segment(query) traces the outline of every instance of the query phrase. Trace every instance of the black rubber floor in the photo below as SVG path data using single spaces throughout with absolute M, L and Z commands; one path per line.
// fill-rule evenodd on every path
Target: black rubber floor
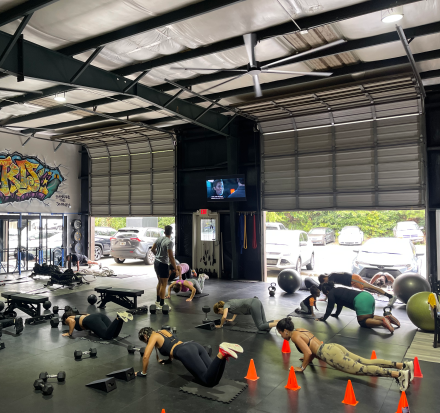
M 78 339 L 74 340 L 60 336 L 64 328 L 52 329 L 48 323 L 26 327 L 22 335 L 15 337 L 5 329 L 2 338 L 7 348 L 0 351 L 0 400 L 2 411 L 83 413 L 87 411 L 100 412 L 160 412 L 164 408 L 167 413 L 180 412 L 248 412 L 331 412 L 352 413 L 366 412 L 395 413 L 400 395 L 397 384 L 391 379 L 351 376 L 333 369 L 315 360 L 305 373 L 297 375 L 300 390 L 296 392 L 285 390 L 290 366 L 299 366 L 300 355 L 291 344 L 292 354 L 281 354 L 282 339 L 274 331 L 263 335 L 224 330 L 207 331 L 193 328 L 205 318 L 200 307 L 223 300 L 258 296 L 265 306 L 267 320 L 282 318 L 294 310 L 305 296 L 305 292 L 288 295 L 278 289 L 275 297 L 270 298 L 267 290 L 268 284 L 208 280 L 204 287 L 209 296 L 190 302 L 173 294 L 170 304 L 172 308 L 170 315 L 136 315 L 133 321 L 124 324 L 123 333 L 131 336 L 119 343 L 106 345 Z M 250 359 L 254 360 L 260 380 L 249 383 L 249 387 L 228 405 L 183 393 L 178 390 L 191 377 L 181 363 L 175 360 L 171 365 L 159 365 L 152 353 L 146 379 L 137 379 L 130 382 L 117 381 L 117 389 L 109 394 L 85 387 L 86 383 L 103 378 L 109 372 L 128 367 L 141 368 L 141 359 L 138 353 L 129 355 L 123 343 L 142 345 L 137 338 L 137 332 L 143 325 L 159 329 L 166 324 L 177 327 L 177 337 L 183 341 L 194 340 L 202 344 L 211 344 L 215 355 L 219 344 L 224 341 L 239 343 L 244 347 L 244 354 L 227 363 L 225 377 L 234 380 L 244 381 Z M 351 351 L 368 358 L 374 349 L 379 357 L 401 362 L 417 330 L 409 321 L 403 306 L 393 311 L 403 325 L 392 335 L 382 328 L 371 330 L 359 328 L 352 311 L 345 309 L 338 320 L 331 318 L 325 323 L 294 317 L 295 327 L 307 328 L 323 341 L 339 343 Z M 436 412 L 440 403 L 440 393 L 436 392 L 439 364 L 421 362 L 424 379 L 416 379 L 407 394 L 411 412 Z M 88 304 L 86 299 L 94 285 L 81 290 L 51 297 L 52 304 L 62 307 L 67 304 L 75 306 L 82 312 L 93 312 L 103 311 L 112 319 L 121 307 L 110 303 L 105 310 L 100 310 Z M 34 391 L 32 384 L 42 370 L 55 375 L 60 369 L 67 372 L 66 383 L 59 384 L 52 380 L 55 389 L 50 397 Z M 155 302 L 155 279 L 135 277 L 118 281 L 120 287 L 145 289 L 146 293 L 141 297 L 139 305 Z M 358 404 L 355 408 L 341 404 L 348 378 L 352 381 Z M 74 361 L 73 350 L 86 350 L 92 346 L 98 348 L 98 358 Z M 377 301 L 376 313 L 381 315 L 385 302 Z M 325 311 L 326 303 L 318 302 L 321 313 Z M 209 318 L 218 318 L 211 312 Z

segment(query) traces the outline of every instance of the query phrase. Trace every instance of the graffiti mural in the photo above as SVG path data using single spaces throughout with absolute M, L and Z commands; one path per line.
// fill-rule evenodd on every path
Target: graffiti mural
M 55 167 L 50 167 L 37 158 L 29 156 L 25 156 L 17 152 L 10 154 L 0 154 L 1 181 L 0 190 L 0 204 L 25 201 L 34 198 L 43 201 L 51 197 L 58 189 L 64 179 L 59 169 Z

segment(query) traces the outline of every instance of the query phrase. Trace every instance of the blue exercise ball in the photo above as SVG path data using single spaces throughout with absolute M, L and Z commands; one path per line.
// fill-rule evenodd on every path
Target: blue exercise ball
M 278 286 L 282 289 L 287 293 L 291 294 L 296 292 L 300 288 L 301 284 L 301 277 L 297 271 L 292 269 L 285 269 L 280 272 L 278 276 Z
M 395 280 L 393 284 L 393 289 L 394 293 L 398 298 L 401 302 L 407 303 L 410 298 L 414 295 L 420 292 L 427 292 L 431 291 L 429 283 L 425 278 L 418 274 L 414 273 L 406 273 L 398 276 Z

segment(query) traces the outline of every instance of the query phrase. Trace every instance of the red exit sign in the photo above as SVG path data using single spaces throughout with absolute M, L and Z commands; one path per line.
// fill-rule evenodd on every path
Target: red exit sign
M 207 215 L 208 214 L 208 210 L 206 209 L 201 209 L 200 212 L 201 215 Z

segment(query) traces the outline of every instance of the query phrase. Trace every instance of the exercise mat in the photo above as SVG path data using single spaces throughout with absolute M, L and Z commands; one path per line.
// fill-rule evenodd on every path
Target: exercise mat
M 321 317 L 319 316 L 321 315 L 313 314 L 315 315 L 309 314 L 308 314 L 292 312 L 293 313 L 288 314 L 287 317 L 293 317 L 304 318 L 313 319 Z
M 124 334 L 119 334 L 119 336 L 115 338 L 110 340 L 106 340 L 102 339 L 95 335 L 88 332 L 88 331 L 85 330 L 81 332 L 75 332 L 74 335 L 75 333 L 74 339 L 86 340 L 89 341 L 102 344 L 110 344 L 114 343 L 115 344 L 129 337 L 130 337 L 130 335 Z M 68 333 L 68 330 L 64 331 L 62 332 L 64 333 Z
M 191 295 L 191 291 L 187 291 L 185 292 L 180 292 L 176 294 L 176 295 L 180 297 L 184 297 L 189 298 Z M 199 294 L 194 294 L 196 295 L 192 298 L 194 299 L 204 297 L 210 295 L 207 293 L 203 293 Z
M 193 382 L 189 382 L 180 388 L 180 390 L 186 393 L 195 395 L 203 398 L 212 400 L 224 403 L 230 403 L 241 393 L 247 388 L 248 384 L 246 383 L 230 380 L 223 378 L 218 385 L 212 388 L 203 386 L 203 385 Z
M 248 324 L 243 323 L 237 324 L 239 323 L 226 323 L 228 324 L 224 324 L 223 328 L 227 329 L 227 330 L 243 332 L 250 333 L 266 334 L 270 332 L 270 330 L 258 330 L 254 323 L 246 323 Z

